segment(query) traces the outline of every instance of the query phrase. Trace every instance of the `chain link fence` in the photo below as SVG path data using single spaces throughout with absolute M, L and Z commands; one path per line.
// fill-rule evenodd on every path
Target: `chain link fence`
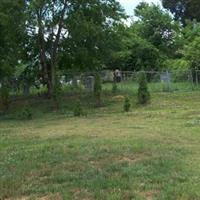
M 144 71 L 148 83 L 148 87 L 151 92 L 164 92 L 187 91 L 191 91 L 200 89 L 200 70 L 189 70 L 185 71 Z M 126 71 L 121 71 L 117 70 L 113 71 L 109 70 L 99 71 L 98 73 L 101 78 L 102 82 L 102 87 L 104 91 L 112 91 L 114 83 L 116 83 L 117 91 L 124 92 L 132 92 L 137 91 L 138 85 L 138 78 L 140 72 Z M 85 73 L 69 73 L 61 78 L 61 84 L 66 88 L 78 88 L 83 90 L 92 91 L 94 86 L 95 76 L 96 72 L 87 72 Z
M 79 73 L 69 72 L 59 78 L 61 84 L 64 91 L 69 92 L 81 92 L 83 91 L 92 92 L 94 88 L 95 76 L 97 74 L 99 75 L 102 81 L 102 87 L 103 91 L 108 92 L 112 92 L 115 86 L 116 92 L 131 93 L 137 92 L 138 86 L 138 82 L 139 72 L 130 71 L 110 70 L 104 70 L 97 72 L 81 72 Z M 200 90 L 200 70 L 188 70 L 186 71 L 180 70 L 178 71 L 142 71 L 146 74 L 146 78 L 148 83 L 148 87 L 150 92 L 166 92 L 187 91 Z M 37 84 L 37 87 L 33 86 L 29 86 L 21 88 L 21 89 L 17 90 L 15 84 L 12 86 L 13 90 L 13 94 L 17 94 L 18 90 L 22 91 L 19 93 L 27 93 L 27 91 L 23 88 L 28 88 L 28 93 L 31 94 L 35 94 L 42 93 L 46 91 L 46 87 L 42 85 Z

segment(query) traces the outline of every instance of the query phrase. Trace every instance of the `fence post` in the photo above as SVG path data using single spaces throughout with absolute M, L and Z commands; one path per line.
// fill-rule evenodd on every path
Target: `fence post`
M 189 70 L 191 79 L 192 87 L 193 90 L 194 88 L 194 80 L 192 70 Z
M 198 72 L 199 71 L 195 70 L 196 80 L 196 86 L 198 86 Z
M 167 72 L 167 76 L 168 80 L 167 78 L 167 83 L 168 91 L 172 90 L 171 89 L 171 82 L 169 72 L 167 69 L 166 74 Z

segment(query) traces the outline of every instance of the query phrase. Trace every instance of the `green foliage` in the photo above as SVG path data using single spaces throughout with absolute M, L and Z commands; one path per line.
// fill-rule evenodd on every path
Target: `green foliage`
M 180 28 L 179 24 L 175 22 L 170 14 L 162 9 L 158 6 L 153 4 L 150 5 L 150 4 L 143 2 L 137 6 L 135 10 L 135 14 L 139 19 L 139 20 L 135 25 L 141 37 L 144 38 L 163 53 L 167 55 L 169 55 L 173 54 L 172 50 L 174 50 L 176 46 L 176 38 L 179 37 Z
M 116 25 L 121 23 L 121 19 L 124 18 L 124 12 L 119 3 L 115 0 L 103 1 L 99 0 L 87 1 L 78 1 L 68 0 L 70 1 L 56 0 L 53 4 L 51 0 L 43 1 L 33 0 L 31 1 L 26 1 L 26 24 L 27 26 L 25 30 L 26 31 L 29 43 L 25 45 L 32 57 L 37 58 L 39 57 L 42 68 L 41 73 L 39 78 L 43 78 L 43 83 L 49 85 L 53 84 L 53 87 L 47 87 L 49 95 L 52 96 L 52 88 L 54 88 L 55 81 L 54 80 L 56 75 L 59 70 L 66 71 L 70 68 L 73 70 L 98 69 L 106 62 L 106 58 L 111 54 L 111 49 L 113 49 L 115 31 L 113 30 Z M 70 34 L 63 34 L 65 29 Z M 31 34 L 28 32 L 31 26 Z M 41 55 L 37 55 L 39 51 Z
M 7 111 L 9 107 L 10 101 L 9 88 L 7 86 L 3 85 L 2 86 L 0 89 L 0 98 L 1 106 L 2 106 L 4 111 Z
M 25 105 L 23 109 L 22 108 L 20 115 L 19 113 L 19 118 L 25 120 L 31 120 L 33 118 L 33 114 L 31 109 L 29 105 Z
M 9 77 L 13 74 L 15 70 L 14 66 L 16 66 L 18 61 L 19 61 L 19 57 L 21 54 L 21 46 L 20 46 L 23 41 L 23 29 L 22 20 L 24 16 L 23 9 L 23 1 L 22 1 L 1 0 L 0 7 L 0 79 L 7 77 Z
M 116 94 L 117 90 L 117 85 L 116 81 L 114 81 L 112 87 L 112 93 L 115 94 Z
M 53 92 L 53 100 L 55 104 L 57 110 L 58 109 L 59 109 L 62 97 L 61 99 L 61 97 L 63 93 L 62 91 L 62 87 L 60 83 L 56 81 L 56 82 Z
M 124 102 L 124 106 L 123 107 L 125 112 L 129 112 L 131 107 L 130 98 L 127 96 L 126 95 Z
M 120 58 L 121 66 L 122 64 L 124 70 L 141 70 L 143 66 L 144 70 L 150 70 L 152 69 L 157 70 L 159 65 L 159 59 L 160 55 L 158 49 L 145 39 L 134 33 L 131 33 L 132 30 L 130 28 L 130 35 L 125 38 L 124 39 L 124 46 L 122 51 L 118 53 L 118 57 Z
M 190 42 L 186 45 L 185 46 L 183 52 L 186 59 L 190 61 L 189 62 L 191 66 L 192 70 L 193 69 L 199 70 L 200 68 L 200 55 L 199 57 L 200 53 L 200 36 L 196 36 L 192 39 L 194 40 Z
M 148 86 L 146 78 L 146 76 L 145 72 L 140 72 L 139 75 L 138 81 L 139 85 L 138 92 L 138 103 L 141 104 L 147 104 L 150 100 L 150 94 L 148 90 Z
M 75 106 L 74 109 L 74 115 L 75 117 L 79 117 L 83 115 L 84 114 L 82 106 L 80 101 L 78 101 Z
M 199 0 L 172 0 L 162 0 L 163 6 L 171 11 L 174 15 L 176 20 L 181 20 L 185 25 L 185 21 L 188 19 L 192 20 L 196 19 L 196 20 L 200 21 L 200 7 Z
M 101 78 L 99 74 L 97 73 L 95 74 L 94 89 L 94 96 L 96 101 L 96 105 L 99 106 L 101 105 L 101 100 L 102 86 Z
M 117 65 L 122 66 L 124 70 L 135 70 L 139 71 L 143 69 L 144 70 L 160 70 L 163 66 L 163 61 L 167 58 L 175 57 L 174 56 L 180 45 L 180 24 L 176 23 L 173 19 L 168 12 L 164 11 L 160 7 L 153 4 L 149 4 L 142 2 L 135 10 L 135 14 L 139 20 L 134 21 L 130 26 L 125 29 L 124 33 L 121 33 L 122 42 L 121 46 L 121 50 L 116 53 L 114 58 Z
M 164 63 L 165 69 L 171 70 L 174 71 L 188 71 L 190 68 L 190 62 L 187 60 L 183 58 L 179 59 L 167 59 Z
M 188 75 L 190 74 L 189 70 L 190 70 L 191 63 L 187 60 L 185 58 L 182 58 L 178 59 L 167 59 L 164 63 L 165 68 L 164 66 L 164 68 L 169 70 L 172 75 L 173 81 L 184 81 L 188 79 Z M 169 87 L 164 86 L 164 90 L 165 90 Z

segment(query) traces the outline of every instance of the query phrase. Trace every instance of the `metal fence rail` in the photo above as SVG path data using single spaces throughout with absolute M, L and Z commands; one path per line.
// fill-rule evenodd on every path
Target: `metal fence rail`
M 138 84 L 138 77 L 141 72 L 129 71 L 117 71 L 117 72 L 109 70 L 105 70 L 98 72 L 88 72 L 76 74 L 70 73 L 66 74 L 62 79 L 62 84 L 66 86 L 75 87 L 80 86 L 80 85 L 84 88 L 88 90 L 92 90 L 94 83 L 94 74 L 98 73 L 101 78 L 103 85 L 103 90 L 112 90 L 113 83 L 115 82 L 117 86 L 118 90 L 126 92 L 126 91 L 137 90 Z M 183 91 L 189 91 L 196 90 L 200 89 L 200 70 L 190 70 L 184 71 L 178 70 L 176 71 L 143 71 L 146 75 L 147 83 L 148 81 L 149 90 L 152 92 L 162 92 Z
M 126 71 L 114 70 L 116 71 L 108 70 L 105 70 L 97 72 L 66 72 L 65 75 L 60 76 L 59 79 L 63 89 L 74 91 L 78 89 L 77 91 L 93 91 L 95 79 L 95 74 L 99 74 L 101 78 L 102 82 L 102 87 L 104 91 L 112 91 L 114 83 L 116 82 L 117 90 L 123 92 L 132 92 L 137 91 L 138 85 L 138 77 L 141 72 L 131 71 Z M 176 70 L 172 71 L 143 71 L 146 75 L 146 80 L 147 78 L 148 85 L 150 92 L 166 92 L 183 91 L 187 91 L 200 90 L 200 70 Z M 26 87 L 30 90 L 29 93 L 37 93 L 41 91 L 45 93 L 45 86 L 40 85 L 36 88 L 33 86 Z M 13 94 L 18 94 L 16 93 L 20 91 L 15 89 L 17 87 L 12 86 L 13 90 Z M 25 90 L 23 85 L 20 90 L 22 94 Z

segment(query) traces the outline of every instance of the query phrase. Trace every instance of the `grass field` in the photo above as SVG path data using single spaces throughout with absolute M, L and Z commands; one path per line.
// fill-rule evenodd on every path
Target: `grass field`
M 123 98 L 108 96 L 104 107 L 91 110 L 85 106 L 89 115 L 79 118 L 74 118 L 64 110 L 70 110 L 70 105 L 67 101 L 62 111 L 51 113 L 43 108 L 49 102 L 31 102 L 31 106 L 37 110 L 32 120 L 20 120 L 12 117 L 2 118 L 0 122 L 0 200 L 10 199 L 25 200 L 29 199 L 50 200 L 59 200 L 63 199 L 70 200 L 145 200 L 200 200 L 200 96 L 200 92 L 180 93 L 154 93 L 150 104 L 144 107 L 136 106 L 134 95 L 132 98 L 133 106 L 130 113 L 122 113 Z M 69 101 L 73 102 L 73 98 Z
M 193 83 L 189 82 L 183 81 L 185 82 L 172 82 L 169 84 L 165 83 L 155 82 L 148 83 L 149 91 L 152 92 L 164 92 L 162 91 L 169 92 L 180 91 L 185 92 L 197 90 L 200 90 L 200 89 L 199 85 L 191 84 Z M 125 82 L 118 83 L 117 88 L 118 86 L 118 90 L 130 93 L 134 91 L 137 92 L 138 85 L 136 82 L 128 81 L 123 81 Z M 112 89 L 112 83 L 107 83 L 103 85 L 104 90 L 111 91 Z

